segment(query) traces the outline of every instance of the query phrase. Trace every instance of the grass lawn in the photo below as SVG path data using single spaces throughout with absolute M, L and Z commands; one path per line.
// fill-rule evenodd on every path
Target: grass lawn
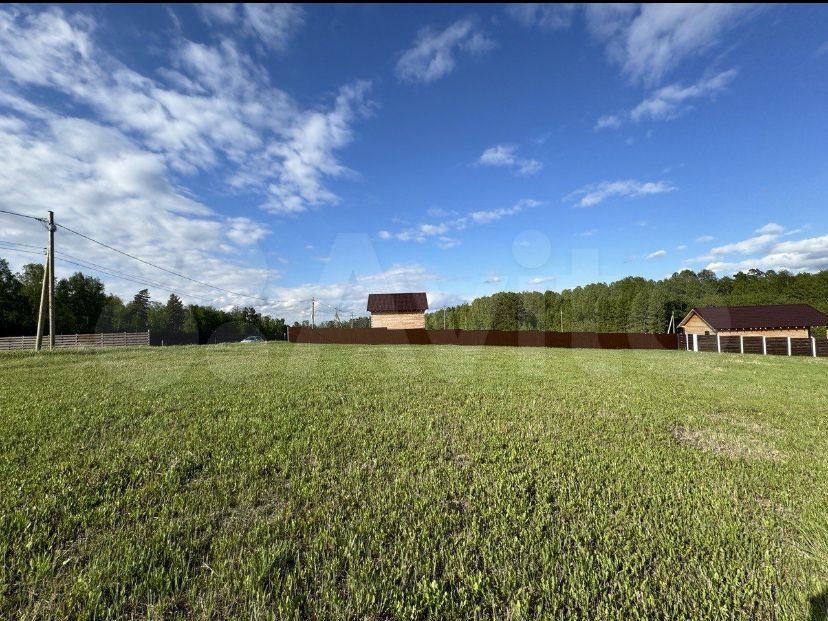
M 828 605 L 828 360 L 665 352 L 410 346 L 331 346 L 266 344 L 0 355 L 0 618 L 294 618 L 298 619 L 391 618 L 820 619 Z

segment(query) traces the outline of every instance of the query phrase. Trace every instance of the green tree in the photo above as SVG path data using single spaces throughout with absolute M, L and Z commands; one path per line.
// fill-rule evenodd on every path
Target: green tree
M 58 333 L 70 334 L 77 333 L 91 333 L 95 331 L 100 317 L 108 299 L 105 293 L 104 284 L 97 278 L 84 276 L 81 272 L 77 272 L 66 279 L 62 279 L 57 283 L 55 291 L 56 321 L 56 329 Z
M 0 336 L 20 336 L 29 331 L 35 322 L 30 315 L 30 309 L 20 283 L 11 271 L 6 260 L 0 258 Z
M 126 309 L 127 323 L 129 330 L 136 332 L 146 331 L 148 327 L 150 307 L 150 296 L 147 289 L 143 289 L 136 293 L 132 301 L 127 305 Z
M 170 296 L 166 304 L 166 328 L 170 333 L 177 334 L 182 332 L 186 321 L 189 316 L 180 298 L 173 293 Z

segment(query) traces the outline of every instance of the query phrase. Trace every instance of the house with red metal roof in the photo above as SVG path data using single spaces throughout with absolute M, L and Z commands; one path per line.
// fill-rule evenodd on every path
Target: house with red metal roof
M 685 334 L 735 336 L 800 337 L 810 337 L 812 327 L 828 326 L 828 316 L 807 304 L 776 304 L 772 305 L 714 307 L 702 307 L 692 309 L 678 326 Z
M 425 312 L 428 308 L 428 303 L 426 293 L 422 292 L 414 293 L 383 293 L 369 294 L 368 299 L 367 309 L 371 314 L 371 328 L 400 329 L 425 329 Z

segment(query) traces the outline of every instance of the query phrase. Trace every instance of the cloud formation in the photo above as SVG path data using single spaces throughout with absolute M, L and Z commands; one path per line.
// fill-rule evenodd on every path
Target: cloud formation
M 720 93 L 724 92 L 738 73 L 734 68 L 707 78 L 703 78 L 694 84 L 687 86 L 672 84 L 656 90 L 631 110 L 600 117 L 596 123 L 595 129 L 617 128 L 628 122 L 636 123 L 644 121 L 661 121 L 672 120 L 691 110 L 695 101 L 708 100 L 714 100 Z
M 564 198 L 565 202 L 574 202 L 579 207 L 589 207 L 597 205 L 608 199 L 618 197 L 635 198 L 675 191 L 677 188 L 665 181 L 643 182 L 632 179 L 610 182 L 606 181 L 596 184 L 591 184 L 571 193 Z
M 535 27 L 542 30 L 551 31 L 563 29 L 570 27 L 574 17 L 577 5 L 568 3 L 557 4 L 553 3 L 516 3 L 507 5 L 506 10 L 507 14 L 525 27 Z
M 430 83 L 450 74 L 456 68 L 458 55 L 478 55 L 495 48 L 495 43 L 476 24 L 473 18 L 462 18 L 441 31 L 437 31 L 430 27 L 422 29 L 418 34 L 412 47 L 403 52 L 396 64 L 395 71 L 398 78 L 403 81 L 410 82 Z
M 79 14 L 67 15 L 55 8 L 40 12 L 11 8 L 0 12 L 0 66 L 3 89 L 12 96 L 5 103 L 27 102 L 27 92 L 34 88 L 45 88 L 69 97 L 77 104 L 90 107 L 102 121 L 111 124 L 159 154 L 174 171 L 190 175 L 228 164 L 236 170 L 225 182 L 238 191 L 252 191 L 264 196 L 263 207 L 275 213 L 298 213 L 312 206 L 336 203 L 338 197 L 325 186 L 325 180 L 345 175 L 350 171 L 336 160 L 336 152 L 352 140 L 352 124 L 370 114 L 369 83 L 361 81 L 341 86 L 332 106 L 304 110 L 283 91 L 271 85 L 268 72 L 227 38 L 214 46 L 180 39 L 167 66 L 160 67 L 157 80 L 133 70 L 97 45 L 94 38 L 96 25 L 92 18 Z M 19 113 L 31 114 L 31 106 L 17 106 Z
M 754 13 L 757 9 L 750 5 L 728 4 L 592 4 L 585 7 L 588 28 L 594 38 L 604 44 L 609 60 L 620 66 L 623 72 L 632 82 L 652 86 L 657 84 L 671 71 L 685 60 L 700 56 L 718 44 L 724 35 Z
M 209 24 L 224 27 L 235 27 L 244 35 L 255 38 L 269 50 L 281 52 L 287 48 L 291 40 L 304 24 L 304 11 L 300 5 L 283 3 L 242 3 L 236 4 L 214 3 L 198 4 L 200 14 Z
M 810 272 L 828 269 L 828 236 L 822 236 L 792 240 L 782 239 L 798 233 L 803 229 L 789 230 L 776 223 L 769 223 L 755 230 L 756 235 L 739 241 L 712 248 L 707 258 L 710 262 L 704 268 L 721 273 L 731 273 L 753 269 L 799 272 Z
M 541 162 L 533 159 L 521 158 L 516 155 L 516 147 L 513 145 L 505 145 L 501 144 L 486 148 L 477 161 L 477 165 L 509 168 L 516 174 L 522 176 L 528 176 L 539 172 L 543 166 Z
M 463 231 L 472 226 L 485 225 L 507 217 L 513 216 L 542 204 L 539 200 L 527 199 L 522 199 L 510 207 L 473 211 L 458 217 L 434 223 L 422 223 L 394 232 L 383 230 L 379 231 L 378 237 L 383 240 L 414 241 L 421 243 L 432 240 L 438 247 L 450 248 L 459 244 L 460 240 L 449 235 Z

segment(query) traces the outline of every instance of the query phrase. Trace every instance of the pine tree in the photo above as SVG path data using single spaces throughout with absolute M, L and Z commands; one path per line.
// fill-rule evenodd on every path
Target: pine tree
M 167 330 L 171 333 L 177 334 L 182 332 L 185 323 L 187 319 L 187 312 L 180 298 L 174 293 L 170 295 L 165 307 Z

